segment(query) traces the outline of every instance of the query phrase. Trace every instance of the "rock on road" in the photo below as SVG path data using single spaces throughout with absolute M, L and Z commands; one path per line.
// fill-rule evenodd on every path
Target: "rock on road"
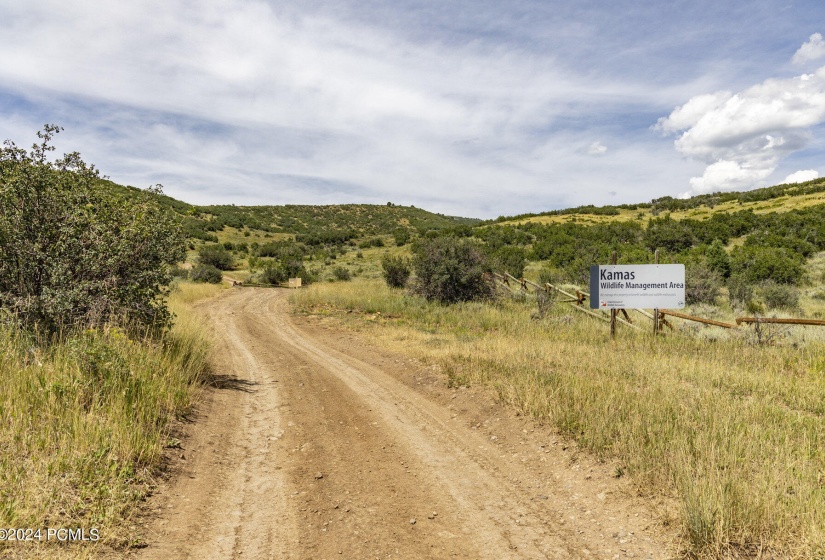
M 637 499 L 610 488 L 614 483 L 606 469 L 587 469 L 548 441 L 557 438 L 546 430 L 540 448 L 536 434 L 501 434 L 499 439 L 468 423 L 473 404 L 464 414 L 403 379 L 388 353 L 354 337 L 334 333 L 290 315 L 286 290 L 243 288 L 199 304 L 198 310 L 215 332 L 217 343 L 213 361 L 216 388 L 209 390 L 185 444 L 179 474 L 161 493 L 159 511 L 145 529 L 146 547 L 133 554 L 143 559 L 464 558 L 469 559 L 670 558 L 671 540 Z

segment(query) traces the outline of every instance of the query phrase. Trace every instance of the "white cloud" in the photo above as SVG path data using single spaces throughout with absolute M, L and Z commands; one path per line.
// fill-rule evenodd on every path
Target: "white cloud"
M 810 36 L 809 41 L 805 43 L 797 50 L 792 59 L 793 64 L 803 64 L 807 62 L 825 57 L 825 41 L 820 33 L 815 33 Z
M 695 177 L 690 180 L 692 192 L 696 194 L 722 190 L 745 189 L 760 186 L 774 171 L 782 158 L 806 146 L 811 140 L 810 128 L 825 121 L 825 66 L 812 73 L 786 79 L 770 79 L 735 94 L 725 92 L 696 96 L 659 121 L 654 128 L 666 134 L 681 133 L 675 142 L 677 151 L 688 157 L 705 163 L 707 167 L 701 177 Z
M 624 203 L 672 192 L 701 170 L 646 133 L 651 113 L 672 107 L 692 94 L 722 89 L 719 76 L 742 76 L 729 49 L 700 50 L 709 42 L 691 39 L 693 30 L 682 37 L 679 65 L 667 58 L 675 37 L 666 26 L 657 26 L 659 38 L 646 33 L 643 43 L 611 16 L 625 12 L 621 5 L 606 6 L 600 24 L 571 6 L 569 19 L 540 0 L 513 3 L 483 2 L 403 2 L 290 2 L 283 0 L 138 1 L 42 0 L 5 3 L 0 21 L 0 129 L 23 144 L 43 122 L 55 122 L 68 128 L 57 141 L 80 151 L 114 179 L 140 186 L 162 181 L 169 193 L 191 202 L 280 203 L 407 202 L 444 212 L 480 216 L 602 201 L 607 184 Z M 734 94 L 722 92 L 693 98 L 660 123 L 660 131 L 676 135 L 691 129 L 697 139 L 707 113 L 723 110 Z M 769 152 L 788 150 L 807 139 L 770 130 Z M 747 162 L 721 152 L 719 157 L 748 169 Z M 527 20 L 540 11 L 552 16 L 546 23 Z M 659 12 L 663 24 L 673 19 L 670 7 Z M 705 34 L 712 20 L 692 23 Z M 499 16 L 521 14 L 506 27 Z M 718 51 L 734 62 L 717 64 Z M 436 22 L 432 16 L 448 9 L 450 14 Z M 418 30 L 407 30 L 413 11 Z M 36 124 L 21 127 L 17 114 Z
M 708 166 L 701 177 L 696 177 L 689 179 L 693 194 L 705 194 L 722 190 L 729 190 L 746 189 L 765 179 L 774 171 L 774 167 L 764 168 L 750 168 L 735 161 L 721 160 Z
M 807 170 L 800 170 L 793 173 L 788 176 L 781 182 L 785 184 L 800 183 L 804 182 L 811 181 L 819 177 L 819 172 L 816 170 L 811 169 Z
M 588 155 L 600 156 L 606 154 L 608 150 L 608 148 L 600 142 L 596 141 L 596 142 L 591 143 L 587 150 Z

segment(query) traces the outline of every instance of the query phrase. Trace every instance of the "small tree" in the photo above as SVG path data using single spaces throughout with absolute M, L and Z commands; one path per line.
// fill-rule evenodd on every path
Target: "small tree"
M 332 273 L 334 278 L 339 281 L 347 281 L 351 280 L 352 276 L 351 272 L 346 267 L 338 265 L 332 269 Z
M 410 231 L 406 228 L 398 228 L 394 230 L 393 235 L 396 246 L 402 246 L 406 244 L 410 241 Z
M 685 291 L 686 303 L 691 304 L 697 304 L 701 303 L 715 305 L 716 299 L 719 296 L 722 285 L 722 278 L 720 274 L 703 263 L 689 264 L 686 271 L 686 287 Z
M 397 288 L 401 288 L 405 286 L 409 278 L 411 271 L 409 259 L 400 256 L 394 257 L 386 254 L 382 259 L 383 274 L 386 282 L 389 287 Z
M 428 299 L 446 303 L 491 298 L 494 294 L 495 290 L 490 273 L 490 267 L 484 252 L 473 240 L 450 237 L 438 237 L 420 241 L 414 248 L 413 266 L 417 277 L 415 291 Z
M 732 306 L 742 308 L 747 308 L 748 304 L 753 300 L 754 292 L 753 286 L 744 276 L 736 274 L 730 277 L 727 281 L 727 285 L 729 293 L 729 299 Z
M 730 276 L 731 268 L 730 258 L 726 251 L 723 243 L 719 239 L 715 239 L 708 248 L 705 254 L 706 261 L 709 268 L 719 273 L 722 277 L 727 278 Z
M 765 305 L 770 309 L 779 309 L 794 310 L 799 307 L 799 292 L 795 287 L 784 284 L 779 284 L 773 281 L 769 280 L 764 282 L 760 286 L 760 292 Z
M 223 279 L 221 271 L 217 268 L 208 264 L 196 264 L 191 271 L 190 278 L 196 282 L 219 284 Z
M 170 267 L 185 257 L 184 239 L 179 221 L 158 204 L 159 187 L 129 197 L 116 195 L 102 186 L 97 169 L 83 161 L 78 153 L 70 153 L 54 161 L 47 159 L 54 147 L 49 144 L 60 127 L 48 125 L 37 135 L 40 140 L 28 153 L 8 139 L 0 151 L 0 307 L 12 312 L 23 325 L 51 332 L 77 325 L 91 326 L 112 321 L 164 329 L 172 320 L 162 295 L 171 279 Z
M 220 270 L 230 270 L 233 265 L 233 259 L 231 254 L 225 245 L 215 244 L 204 245 L 199 248 L 198 255 L 199 262 L 204 265 L 210 265 Z

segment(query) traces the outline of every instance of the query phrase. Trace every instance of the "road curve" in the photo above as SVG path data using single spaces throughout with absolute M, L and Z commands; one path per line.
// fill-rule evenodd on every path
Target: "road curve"
M 546 448 L 531 454 L 498 445 L 451 409 L 382 368 L 386 354 L 325 336 L 291 318 L 285 290 L 243 288 L 198 305 L 218 340 L 213 365 L 216 386 L 201 405 L 200 420 L 185 443 L 181 473 L 165 493 L 162 510 L 147 528 L 146 545 L 136 556 L 142 559 L 465 558 L 469 559 L 666 558 L 670 556 L 667 540 L 648 513 L 597 483 Z

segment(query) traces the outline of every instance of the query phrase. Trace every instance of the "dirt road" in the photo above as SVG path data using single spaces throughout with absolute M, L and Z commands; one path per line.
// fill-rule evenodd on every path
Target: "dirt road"
M 215 328 L 219 345 L 215 356 L 216 388 L 208 392 L 191 435 L 185 440 L 179 476 L 160 493 L 155 518 L 147 527 L 140 559 L 246 559 L 487 558 L 668 558 L 672 553 L 667 536 L 644 507 L 625 492 L 608 467 L 591 461 L 556 436 L 502 410 L 490 401 L 464 390 L 450 390 L 433 370 L 375 348 L 357 336 L 326 329 L 309 319 L 290 316 L 286 290 L 239 289 L 199 306 L 206 320 Z

